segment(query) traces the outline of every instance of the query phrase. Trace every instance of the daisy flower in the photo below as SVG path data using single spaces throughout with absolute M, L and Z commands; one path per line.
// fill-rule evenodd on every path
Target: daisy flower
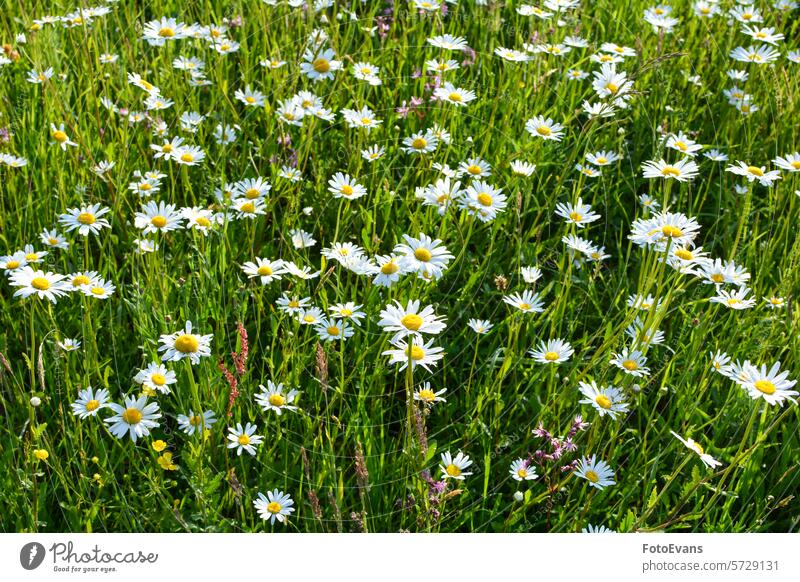
M 430 366 L 436 366 L 436 363 L 444 357 L 444 348 L 433 346 L 433 338 L 424 343 L 419 339 L 412 337 L 410 345 L 406 340 L 392 340 L 391 343 L 395 349 L 386 350 L 381 354 L 390 356 L 389 365 L 398 364 L 400 372 L 405 370 L 410 360 L 412 370 L 418 366 L 422 366 L 426 371 L 431 372 Z
M 528 460 L 520 458 L 513 461 L 510 466 L 509 471 L 510 476 L 515 480 L 521 482 L 523 481 L 534 480 L 538 478 L 535 468 L 530 466 Z
M 124 406 L 114 403 L 106 405 L 117 414 L 104 420 L 104 422 L 110 425 L 109 430 L 116 438 L 123 438 L 128 434 L 134 443 L 140 438 L 150 435 L 150 430 L 158 426 L 157 419 L 161 417 L 158 404 L 154 402 L 148 404 L 146 395 L 137 399 L 131 395 L 124 400 Z
M 795 152 L 784 157 L 778 157 L 773 160 L 773 163 L 780 168 L 792 172 L 800 172 L 800 152 Z
M 536 166 L 525 161 L 519 160 L 515 160 L 510 163 L 510 167 L 513 174 L 517 176 L 528 177 L 532 175 L 535 170 Z
M 351 200 L 359 198 L 366 195 L 367 191 L 365 187 L 359 184 L 349 175 L 338 171 L 328 182 L 329 187 L 328 189 L 337 199 L 342 198 Z
M 446 325 L 443 319 L 435 314 L 432 306 L 426 306 L 420 310 L 420 300 L 409 300 L 404 308 L 399 301 L 395 301 L 396 305 L 388 304 L 380 313 L 378 324 L 386 332 L 395 332 L 392 341 L 396 341 L 409 336 L 420 337 L 424 334 L 437 335 L 445 329 Z
M 531 349 L 528 353 L 535 361 L 545 364 L 558 364 L 568 361 L 570 357 L 575 353 L 569 342 L 564 341 L 560 339 L 555 340 L 541 341 L 536 349 Z
M 441 454 L 440 468 L 442 472 L 442 477 L 446 479 L 450 478 L 458 480 L 462 480 L 473 473 L 464 470 L 470 467 L 473 463 L 468 456 L 459 451 L 455 457 L 452 457 L 450 452 L 448 451 Z
M 77 147 L 77 143 L 73 142 L 66 133 L 64 123 L 57 127 L 52 123 L 50 124 L 51 132 L 51 136 L 54 141 L 50 143 L 57 144 L 65 152 L 68 146 Z
M 448 264 L 454 257 L 442 243 L 440 239 L 433 239 L 422 232 L 417 239 L 406 234 L 402 235 L 405 243 L 397 244 L 394 249 L 394 253 L 401 254 L 404 272 L 416 272 L 424 279 L 436 279 L 440 278 Z
M 628 405 L 621 390 L 613 386 L 598 387 L 593 379 L 591 383 L 579 382 L 579 390 L 585 397 L 579 404 L 590 404 L 595 408 L 601 417 L 607 414 L 615 421 L 619 414 L 625 414 L 628 410 Z
M 84 285 L 79 288 L 82 293 L 87 296 L 96 299 L 106 299 L 112 295 L 116 288 L 111 282 L 101 278 L 96 278 L 88 285 Z
M 538 294 L 528 290 L 526 290 L 521 293 L 515 293 L 503 297 L 503 301 L 525 313 L 540 313 L 544 311 L 544 305 Z
M 476 333 L 481 335 L 486 334 L 490 331 L 493 326 L 494 325 L 487 320 L 475 319 L 469 319 L 467 325 Z
M 158 348 L 158 352 L 164 352 L 162 356 L 162 361 L 178 361 L 184 358 L 189 358 L 192 364 L 198 364 L 201 357 L 207 357 L 211 355 L 210 346 L 213 335 L 199 335 L 192 333 L 193 326 L 191 321 L 187 321 L 185 325 L 185 329 L 171 334 L 162 334 L 159 339 L 160 346 Z
M 265 103 L 265 95 L 259 91 L 251 89 L 250 85 L 247 85 L 244 90 L 236 90 L 234 95 L 236 99 L 245 104 L 245 106 L 259 107 L 263 107 Z
M 9 284 L 13 287 L 18 287 L 13 296 L 25 298 L 35 295 L 42 299 L 46 299 L 55 304 L 58 297 L 66 295 L 69 291 L 63 275 L 43 271 L 34 269 L 27 265 L 17 269 L 9 271 Z
M 564 133 L 562 125 L 554 122 L 551 118 L 545 118 L 542 116 L 536 116 L 526 121 L 525 127 L 526 131 L 535 137 L 539 137 L 545 140 L 561 141 Z
M 788 371 L 780 372 L 780 360 L 768 370 L 765 364 L 759 368 L 747 362 L 744 366 L 744 374 L 747 380 L 737 381 L 748 393 L 751 398 L 755 400 L 761 398 L 769 404 L 782 406 L 785 400 L 796 401 L 791 397 L 799 395 L 797 391 L 790 389 L 796 385 L 796 380 L 788 380 Z
M 425 132 L 419 132 L 403 139 L 403 151 L 408 154 L 426 154 L 434 151 L 438 146 L 439 138 L 427 131 Z
M 565 219 L 568 224 L 575 224 L 578 228 L 582 228 L 587 224 L 597 220 L 602 216 L 591 211 L 591 205 L 585 204 L 579 196 L 577 203 L 574 205 L 570 203 L 564 204 L 559 203 L 556 207 L 556 214 Z
M 94 390 L 90 385 L 85 389 L 80 391 L 77 400 L 71 404 L 73 414 L 82 419 L 84 419 L 90 416 L 95 416 L 103 408 L 109 407 L 109 393 L 106 389 Z
M 614 475 L 613 471 L 607 463 L 601 460 L 596 460 L 596 456 L 592 454 L 591 458 L 583 457 L 580 461 L 575 471 L 575 475 L 588 481 L 590 486 L 600 490 L 615 484 Z
M 317 82 L 334 78 L 335 72 L 342 68 L 342 62 L 335 59 L 335 54 L 332 49 L 318 50 L 309 48 L 303 55 L 303 61 L 300 66 L 301 72 L 314 82 Z
M 144 368 L 139 370 L 133 379 L 134 382 L 143 386 L 144 388 L 155 391 L 156 390 L 164 394 L 170 394 L 170 385 L 177 383 L 176 373 L 170 370 L 160 363 L 156 362 L 152 362 Z
M 177 419 L 180 430 L 191 436 L 195 434 L 202 434 L 205 429 L 209 429 L 217 420 L 213 411 L 208 410 L 200 414 L 196 414 L 190 408 L 188 415 L 178 415 Z
M 740 161 L 735 165 L 731 165 L 726 168 L 726 171 L 745 177 L 750 182 L 757 181 L 762 185 L 771 187 L 775 181 L 781 179 L 779 170 L 767 171 L 765 167 L 752 166 Z
M 689 181 L 696 177 L 699 173 L 697 164 L 693 161 L 689 159 L 683 159 L 673 163 L 667 163 L 663 158 L 656 161 L 652 160 L 645 162 L 642 167 L 643 178 L 654 178 L 675 179 L 681 182 Z
M 90 234 L 98 234 L 102 228 L 109 228 L 111 227 L 108 221 L 101 217 L 110 212 L 109 208 L 103 207 L 99 204 L 93 204 L 69 209 L 58 217 L 59 222 L 69 231 L 78 230 L 79 235 L 86 236 Z
M 275 488 L 273 491 L 268 491 L 266 496 L 260 492 L 258 494 L 258 499 L 252 502 L 262 520 L 269 520 L 272 525 L 276 520 L 281 523 L 286 523 L 289 515 L 295 511 L 294 503 L 290 496 Z
M 610 362 L 622 370 L 627 374 L 637 377 L 643 377 L 650 375 L 650 369 L 646 367 L 647 359 L 641 351 L 637 350 L 630 350 L 626 348 L 620 353 L 614 353 Z
M 361 309 L 362 305 L 358 305 L 353 302 L 348 302 L 344 303 L 336 303 L 328 309 L 340 318 L 349 320 L 357 326 L 361 325 L 360 320 L 367 316 Z
M 427 405 L 431 405 L 437 402 L 446 402 L 446 399 L 442 395 L 448 390 L 445 388 L 435 392 L 430 387 L 430 383 L 426 381 L 423 386 L 418 387 L 413 394 L 413 398 L 415 401 L 422 402 Z
M 471 215 L 475 216 L 482 222 L 488 222 L 496 218 L 497 214 L 505 209 L 507 205 L 507 200 L 501 188 L 496 188 L 488 183 L 480 180 L 474 180 L 464 193 L 464 197 L 460 200 L 459 204 Z
M 174 150 L 171 155 L 172 159 L 181 165 L 194 166 L 202 162 L 206 155 L 202 149 L 196 146 L 182 146 Z
M 675 432 L 670 430 L 670 433 L 688 448 L 696 453 L 707 467 L 712 469 L 722 465 L 722 463 L 704 451 L 703 447 L 697 442 L 690 438 L 685 439 Z
M 753 297 L 747 298 L 751 290 L 746 286 L 730 291 L 718 288 L 717 296 L 710 298 L 710 302 L 721 304 L 731 309 L 740 310 L 751 308 L 756 305 L 756 301 Z
M 266 285 L 276 280 L 281 280 L 281 275 L 286 272 L 284 263 L 281 259 L 273 261 L 265 258 L 256 258 L 254 262 L 245 262 L 242 266 L 242 270 L 247 274 L 250 279 L 258 277 L 262 285 Z
M 348 322 L 331 318 L 322 318 L 315 326 L 315 330 L 319 337 L 323 341 L 333 341 L 338 340 L 343 341 L 355 334 L 354 329 Z
M 268 380 L 268 386 L 259 385 L 261 392 L 255 395 L 254 399 L 262 408 L 265 412 L 272 410 L 279 416 L 285 411 L 296 411 L 297 407 L 292 405 L 298 392 L 296 389 L 285 390 L 282 383 L 275 384 L 270 380 Z
M 462 107 L 476 99 L 476 94 L 472 91 L 456 87 L 447 81 L 443 86 L 438 88 L 434 91 L 434 95 L 437 99 L 448 102 L 458 107 Z
M 236 427 L 229 427 L 227 448 L 232 449 L 237 449 L 237 456 L 241 456 L 242 452 L 246 451 L 253 457 L 256 453 L 256 446 L 263 442 L 264 437 L 253 433 L 257 430 L 257 426 L 248 422 L 244 428 L 241 423 L 237 423 Z
M 53 248 L 64 249 L 69 249 L 69 242 L 66 241 L 65 237 L 53 229 L 53 230 L 44 229 L 42 233 L 39 236 L 41 241 L 46 245 Z

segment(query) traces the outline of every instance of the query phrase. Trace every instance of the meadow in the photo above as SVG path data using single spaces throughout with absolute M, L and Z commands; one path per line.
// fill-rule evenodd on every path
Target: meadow
M 520 2 L 206 0 L 19 2 L 0 13 L 0 408 L 0 532 L 789 532 L 798 530 L 800 469 L 797 402 L 800 177 L 800 12 L 794 0 L 668 2 L 549 0 L 537 5 Z

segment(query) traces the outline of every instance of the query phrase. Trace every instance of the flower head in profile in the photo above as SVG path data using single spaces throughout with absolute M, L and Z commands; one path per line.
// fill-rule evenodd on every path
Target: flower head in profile
M 703 447 L 697 442 L 690 438 L 685 439 L 673 431 L 670 431 L 673 436 L 683 443 L 686 447 L 695 452 L 706 466 L 713 469 L 714 468 L 723 464 L 704 451 Z

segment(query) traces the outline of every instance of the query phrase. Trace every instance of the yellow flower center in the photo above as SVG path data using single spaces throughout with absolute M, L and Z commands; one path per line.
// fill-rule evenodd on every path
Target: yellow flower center
M 372 123 L 372 119 L 366 117 L 361 119 L 361 123 L 364 125 L 369 125 Z
M 184 153 L 180 156 L 181 161 L 185 162 L 186 163 L 190 163 L 194 161 L 194 156 L 188 152 Z
M 280 513 L 282 506 L 278 503 L 274 501 L 270 502 L 267 506 L 267 510 L 271 513 L 276 514 Z
M 263 265 L 259 267 L 257 271 L 258 275 L 263 276 L 270 276 L 273 274 L 273 270 L 268 266 L 267 265 Z
M 172 28 L 168 27 L 164 27 L 159 30 L 158 35 L 163 38 L 170 38 L 175 36 L 175 32 Z
M 256 103 L 255 102 L 255 98 L 251 96 L 247 96 L 246 98 L 245 96 L 245 101 L 250 104 Z
M 345 184 L 345 185 L 341 186 L 340 191 L 341 194 L 345 196 L 351 196 L 354 192 L 353 188 L 349 185 Z
M 152 383 L 157 386 L 162 386 L 166 383 L 166 379 L 165 376 L 159 373 L 153 373 L 150 378 Z
M 417 361 L 423 360 L 425 356 L 425 352 L 421 347 L 414 345 L 411 349 L 410 354 L 412 360 Z
M 686 249 L 679 249 L 675 251 L 675 255 L 679 258 L 683 260 L 691 260 L 695 257 L 694 256 L 692 252 Z
M 668 166 L 664 167 L 661 171 L 662 175 L 665 176 L 673 176 L 675 177 L 680 176 L 680 170 L 673 166 Z
M 158 215 L 151 218 L 151 224 L 157 228 L 164 228 L 167 224 L 167 218 L 161 215 Z
M 548 361 L 555 361 L 559 358 L 559 354 L 557 352 L 553 351 L 549 351 L 544 354 L 544 359 Z
M 681 229 L 672 225 L 664 225 L 661 230 L 662 234 L 666 237 L 672 238 L 679 237 L 683 235 Z
M 493 200 L 492 196 L 485 192 L 482 192 L 477 195 L 477 199 L 480 204 L 487 207 L 492 206 Z
M 611 401 L 606 395 L 600 394 L 594 399 L 597 405 L 606 410 L 610 409 L 612 405 Z
M 91 288 L 91 293 L 95 295 L 104 295 L 106 290 L 102 287 L 96 286 Z
M 193 353 L 197 351 L 199 347 L 198 339 L 194 335 L 188 334 L 183 334 L 176 339 L 174 345 L 175 349 L 182 353 Z
M 526 469 L 520 468 L 522 469 L 518 469 L 517 474 L 519 478 L 525 479 L 528 475 L 528 473 Z
M 189 424 L 192 426 L 196 426 L 194 427 L 201 425 L 203 422 L 203 417 L 199 415 L 195 415 L 189 418 Z
M 433 391 L 429 389 L 421 389 L 418 394 L 419 398 L 424 401 L 429 403 L 435 401 L 435 395 Z
M 583 216 L 579 213 L 574 211 L 569 214 L 570 219 L 574 221 L 574 222 L 578 222 L 582 220 Z
M 795 160 L 797 161 L 791 161 L 789 165 L 793 166 L 791 167 L 797 170 L 800 170 L 800 160 Z
M 469 166 L 468 165 L 467 171 L 469 174 L 474 175 L 480 175 L 482 172 L 480 166 L 474 164 Z
M 211 223 L 209 219 L 205 217 L 201 216 L 195 219 L 195 222 L 199 225 L 203 227 L 210 227 Z
M 246 434 L 241 434 L 237 440 L 240 446 L 246 446 L 250 444 L 250 437 Z
M 599 164 L 606 164 L 608 161 L 606 157 L 598 157 L 597 159 L 596 157 L 596 162 Z
M 720 283 L 724 282 L 725 279 L 723 275 L 718 273 L 715 273 L 710 276 L 711 280 L 716 283 Z
M 414 257 L 418 260 L 422 262 L 429 262 L 432 258 L 432 253 L 427 249 L 422 247 L 418 247 L 414 252 Z
M 295 300 L 290 300 L 288 303 L 288 307 L 295 308 L 299 307 L 299 301 Z
M 759 380 L 754 383 L 754 387 L 759 391 L 767 395 L 771 395 L 776 392 L 776 388 L 774 384 L 769 380 L 763 379 L 764 380 Z
M 764 173 L 760 168 L 752 166 L 747 167 L 747 172 L 755 176 L 759 177 L 763 177 Z
M 448 476 L 455 477 L 460 476 L 462 472 L 460 468 L 454 464 L 450 463 L 446 468 L 446 472 Z
M 606 88 L 609 92 L 614 93 L 616 93 L 619 89 L 618 85 L 615 84 L 611 82 L 610 82 L 606 84 Z
M 67 141 L 68 137 L 66 133 L 60 130 L 55 130 L 52 134 L 53 139 L 60 143 Z
M 412 147 L 415 149 L 424 149 L 427 145 L 427 140 L 421 137 L 416 137 L 412 142 Z
M 245 193 L 245 197 L 250 200 L 258 198 L 260 196 L 260 192 L 258 189 L 254 188 L 249 188 Z
M 312 323 L 316 321 L 315 317 L 311 315 L 305 315 L 303 318 L 304 321 L 308 323 Z
M 400 323 L 406 328 L 413 331 L 418 331 L 422 327 L 423 323 L 423 319 L 419 315 L 415 314 L 408 314 L 401 318 Z
M 399 269 L 398 265 L 392 261 L 390 261 L 381 266 L 381 273 L 386 275 L 390 275 L 396 273 Z
M 546 137 L 551 135 L 552 131 L 548 126 L 542 125 L 537 128 L 537 132 L 541 135 Z
M 520 303 L 519 305 L 519 309 L 526 311 L 530 309 L 531 307 L 532 306 L 528 303 Z
M 26 261 L 33 262 L 38 260 L 39 258 L 37 253 L 29 253 L 25 255 L 25 257 Z
M 77 275 L 72 281 L 72 283 L 73 287 L 77 287 L 85 285 L 88 285 L 90 282 L 89 278 L 84 275 Z
M 330 62 L 326 59 L 321 57 L 316 59 L 312 62 L 312 66 L 315 71 L 322 74 L 329 72 L 330 68 Z
M 327 333 L 333 336 L 337 336 L 341 333 L 340 332 L 339 328 L 335 326 L 330 326 L 328 327 L 327 328 Z
M 682 141 L 676 141 L 673 145 L 682 151 L 684 151 L 689 148 L 688 147 L 686 143 Z
M 9 269 L 15 269 L 19 267 L 20 266 L 20 262 L 15 260 L 11 260 L 6 263 L 6 268 Z
M 31 286 L 38 290 L 43 291 L 49 289 L 51 285 L 50 281 L 46 278 L 42 277 L 34 277 L 31 282 Z
M 284 396 L 278 393 L 274 393 L 269 396 L 268 401 L 272 406 L 279 407 L 283 406 L 286 402 Z
M 448 96 L 449 101 L 458 102 L 464 101 L 462 97 L 459 93 L 455 92 L 451 92 Z
M 55 245 L 59 242 L 58 241 L 56 238 L 52 238 L 52 237 L 48 239 L 49 244 L 51 245 Z
M 255 204 L 250 202 L 247 202 L 240 207 L 240 211 L 246 213 L 254 213 L 255 211 Z
M 95 223 L 96 219 L 93 213 L 83 212 L 78 215 L 77 220 L 80 224 L 89 225 Z
M 141 411 L 136 408 L 127 408 L 122 415 L 122 420 L 126 423 L 132 425 L 137 424 L 141 421 L 143 416 Z
M 727 304 L 728 306 L 732 306 L 740 304 L 741 302 L 742 301 L 737 298 L 731 298 L 727 300 Z
M 85 405 L 85 407 L 86 411 L 90 412 L 94 411 L 98 409 L 100 405 L 99 401 L 95 399 L 90 399 Z
M 590 481 L 593 483 L 597 483 L 599 480 L 599 475 L 594 471 L 590 470 L 585 472 L 585 477 Z
M 628 359 L 628 360 L 623 361 L 622 364 L 623 368 L 624 368 L 629 371 L 635 371 L 638 369 L 638 365 L 636 361 Z

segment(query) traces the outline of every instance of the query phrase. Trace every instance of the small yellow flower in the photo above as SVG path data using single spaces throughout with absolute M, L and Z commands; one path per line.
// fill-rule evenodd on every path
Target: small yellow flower
M 162 440 L 157 440 L 153 442 L 152 443 L 152 448 L 157 452 L 162 452 L 167 446 L 167 444 Z
M 158 457 L 157 461 L 163 470 L 168 471 L 175 471 L 178 467 L 172 461 L 172 453 L 166 452 Z
M 34 448 L 33 453 L 36 458 L 41 461 L 45 461 L 49 458 L 49 454 L 47 450 L 43 449 L 35 449 Z

